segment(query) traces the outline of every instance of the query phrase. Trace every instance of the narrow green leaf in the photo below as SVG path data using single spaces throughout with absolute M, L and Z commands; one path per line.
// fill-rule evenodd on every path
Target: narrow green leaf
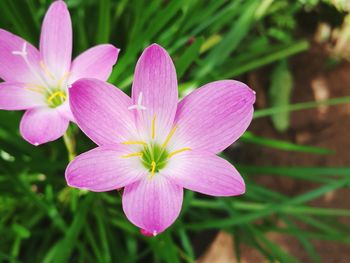
M 254 135 L 252 132 L 245 132 L 243 136 L 241 136 L 240 140 L 246 143 L 251 143 L 259 145 L 265 146 L 282 150 L 300 152 L 310 153 L 317 154 L 328 154 L 335 153 L 332 151 L 324 148 L 311 146 L 300 145 L 285 141 L 267 138 Z

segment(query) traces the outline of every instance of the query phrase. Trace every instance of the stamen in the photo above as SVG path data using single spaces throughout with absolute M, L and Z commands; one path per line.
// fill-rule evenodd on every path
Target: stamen
M 170 153 L 168 156 L 168 158 L 170 158 L 179 153 L 186 151 L 190 151 L 193 149 L 189 148 L 183 148 L 181 149 L 180 149 Z
M 62 82 L 72 73 L 69 72 L 67 72 L 64 74 L 63 75 L 58 81 L 57 86 L 60 87 L 62 86 Z
M 177 128 L 177 125 L 175 126 L 174 127 L 169 134 L 162 146 L 162 148 L 165 148 L 169 142 L 175 132 Z
M 66 95 L 61 91 L 57 91 L 52 94 L 50 96 L 47 100 L 47 101 L 50 105 L 52 101 L 55 97 L 59 96 L 61 99 L 65 100 L 66 99 Z
M 143 153 L 141 152 L 136 152 L 138 153 L 134 153 L 120 156 L 123 158 L 136 157 L 142 157 L 143 155 Z
M 25 88 L 26 89 L 31 91 L 36 92 L 43 94 L 45 94 L 46 88 L 42 86 L 34 84 L 27 84 Z
M 147 143 L 143 141 L 126 141 L 121 144 L 130 145 L 147 145 Z
M 40 61 L 40 67 L 44 70 L 45 74 L 51 78 L 53 81 L 55 78 L 55 77 L 50 71 L 46 65 L 45 65 L 43 61 Z
M 152 121 L 152 139 L 156 138 L 155 137 L 155 127 L 156 115 L 154 115 L 154 117 Z
M 155 173 L 156 166 L 156 162 L 154 161 L 152 161 L 151 166 L 151 173 L 149 179 L 152 179 Z

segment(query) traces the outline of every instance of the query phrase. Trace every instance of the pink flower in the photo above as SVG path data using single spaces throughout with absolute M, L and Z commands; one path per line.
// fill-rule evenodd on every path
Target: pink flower
M 196 90 L 178 102 L 178 95 L 176 73 L 172 60 L 164 49 L 154 43 L 144 51 L 137 64 L 133 83 L 131 99 L 121 91 L 113 86 L 98 80 L 84 79 L 75 82 L 70 90 L 70 101 L 73 114 L 80 127 L 99 147 L 78 156 L 66 169 L 66 180 L 70 186 L 98 192 L 114 190 L 124 187 L 122 200 L 124 212 L 130 221 L 147 233 L 155 235 L 163 231 L 173 223 L 179 214 L 183 197 L 183 188 L 214 196 L 233 196 L 245 193 L 245 184 L 237 170 L 227 161 L 216 155 L 238 139 L 246 130 L 252 119 L 255 93 L 243 83 L 231 80 L 212 82 Z
M 17 36 L 0 28 L 0 78 L 6 82 L 0 83 L 0 109 L 7 110 L 26 110 L 20 125 L 20 130 L 23 137 L 32 144 L 37 145 L 58 139 L 64 134 L 70 121 L 74 121 L 69 105 L 67 89 L 70 84 L 83 77 L 90 77 L 102 80 L 107 80 L 117 59 L 119 50 L 111 45 L 100 45 L 92 48 L 83 53 L 71 63 L 72 43 L 72 28 L 70 16 L 66 4 L 62 1 L 55 1 L 48 10 L 43 21 L 40 42 L 40 53 L 34 46 Z

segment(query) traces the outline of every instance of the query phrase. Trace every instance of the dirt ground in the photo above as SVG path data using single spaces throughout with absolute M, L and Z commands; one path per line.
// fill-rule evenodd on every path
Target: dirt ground
M 282 151 L 254 145 L 244 145 L 243 159 L 245 164 L 267 166 L 314 166 L 321 167 L 350 166 L 350 141 L 349 137 L 350 125 L 350 103 L 335 106 L 323 107 L 291 113 L 291 124 L 289 130 L 285 133 L 281 134 L 274 130 L 269 118 L 255 119 L 249 129 L 255 134 L 269 138 L 282 139 L 300 144 L 324 147 L 335 151 L 334 155 L 316 155 Z M 294 78 L 294 86 L 292 103 L 311 101 L 346 96 L 350 96 L 350 63 L 344 61 L 334 66 L 329 66 L 329 57 L 323 46 L 313 43 L 310 50 L 295 57 L 290 63 Z M 199 261 L 203 263 L 223 263 L 236 262 L 232 249 L 232 238 L 224 233 L 220 233 Z M 256 177 L 256 181 L 261 185 L 277 190 L 286 194 L 293 195 L 312 189 L 315 185 L 304 181 L 298 181 L 283 177 L 265 175 Z M 350 246 L 328 241 L 312 241 L 323 262 L 332 263 L 350 263 Z M 248 78 L 249 85 L 257 92 L 256 109 L 266 107 L 266 91 L 269 84 L 268 68 L 260 71 L 252 73 Z M 313 204 L 322 207 L 328 207 L 350 209 L 350 189 L 342 189 L 314 201 Z M 311 262 L 310 258 L 295 238 L 284 235 L 275 234 L 268 237 L 276 241 L 284 248 L 303 262 Z M 263 257 L 256 251 L 243 245 L 242 250 L 243 262 L 264 262 Z

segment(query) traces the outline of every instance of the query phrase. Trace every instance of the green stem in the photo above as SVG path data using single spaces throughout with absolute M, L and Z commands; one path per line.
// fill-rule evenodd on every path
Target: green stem
M 75 152 L 76 144 L 75 139 L 73 134 L 68 130 L 67 131 L 63 137 L 65 145 L 67 150 L 68 156 L 69 161 L 72 161 L 76 156 L 76 150 Z

